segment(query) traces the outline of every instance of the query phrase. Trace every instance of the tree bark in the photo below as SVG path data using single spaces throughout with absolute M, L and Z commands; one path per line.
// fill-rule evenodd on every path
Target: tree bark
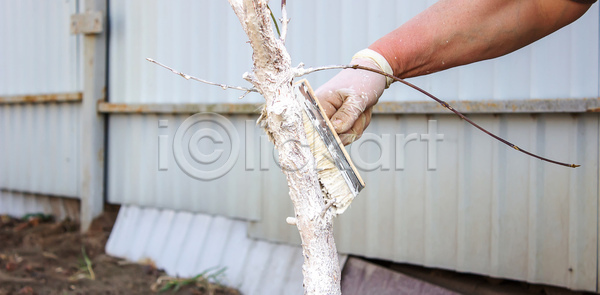
M 266 101 L 262 121 L 265 125 L 265 129 L 279 151 L 279 160 L 283 173 L 286 175 L 295 212 L 296 223 L 301 237 L 304 260 L 303 269 L 305 294 L 340 294 L 340 266 L 333 235 L 333 222 L 334 214 L 331 209 L 322 215 L 325 206 L 324 199 L 318 179 L 313 156 L 308 145 L 302 119 L 303 111 L 293 95 L 293 80 L 295 76 L 295 69 L 291 67 L 291 59 L 283 42 L 274 35 L 270 15 L 266 0 L 228 0 L 249 38 L 253 53 L 254 68 L 252 72 L 245 74 L 245 78 L 252 83 L 264 97 Z

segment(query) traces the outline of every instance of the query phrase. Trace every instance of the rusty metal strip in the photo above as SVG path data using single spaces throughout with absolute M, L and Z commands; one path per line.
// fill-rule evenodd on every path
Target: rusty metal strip
M 507 100 L 457 101 L 449 101 L 450 105 L 461 112 L 469 114 L 502 113 L 569 113 L 600 112 L 600 98 L 585 98 L 583 99 L 540 99 L 518 100 Z M 258 114 L 263 104 L 231 104 L 227 103 L 219 104 L 133 104 L 100 102 L 97 109 L 101 113 L 146 114 L 189 114 L 201 112 L 212 112 L 226 114 Z M 407 101 L 405 102 L 379 102 L 374 108 L 373 113 L 378 114 L 451 114 L 448 110 L 435 102 L 425 101 Z
M 0 192 L 5 193 L 18 194 L 32 196 L 37 196 L 54 197 L 58 198 L 75 199 L 80 199 L 76 196 L 68 195 L 62 195 L 50 193 L 32 191 L 20 189 L 16 189 L 5 187 L 0 187 Z
M 63 93 L 49 94 L 29 95 L 7 96 L 0 96 L 0 105 L 5 104 L 14 104 L 37 103 L 53 103 L 76 102 L 81 102 L 83 97 L 83 92 L 76 92 L 74 93 Z
M 210 112 L 226 114 L 258 114 L 262 108 L 262 104 L 230 104 L 226 103 L 218 104 L 133 104 L 100 102 L 98 105 L 98 112 L 103 113 L 141 114 L 190 114 L 202 112 Z
M 516 100 L 492 100 L 470 101 L 447 101 L 451 106 L 463 113 L 477 114 L 484 113 L 571 113 L 594 112 L 600 112 L 600 99 L 596 98 L 584 98 L 582 99 L 538 99 Z M 373 112 L 380 114 L 445 114 L 450 112 L 439 104 L 435 102 L 425 101 L 419 102 L 380 102 L 374 108 Z

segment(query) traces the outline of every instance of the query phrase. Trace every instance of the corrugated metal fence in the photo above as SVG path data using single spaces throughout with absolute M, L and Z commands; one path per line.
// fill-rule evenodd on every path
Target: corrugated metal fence
M 367 185 L 348 211 L 338 218 L 336 225 L 336 243 L 340 252 L 468 272 L 533 282 L 557 284 L 577 289 L 593 290 L 596 282 L 598 191 L 598 116 L 594 114 L 570 115 L 555 114 L 525 115 L 477 115 L 472 117 L 493 132 L 520 143 L 523 149 L 533 150 L 554 158 L 569 159 L 584 165 L 576 170 L 543 163 L 523 155 L 495 141 L 451 115 L 421 116 L 377 116 L 365 138 L 352 145 L 351 153 Z M 257 237 L 288 242 L 300 242 L 293 228 L 283 222 L 286 216 L 293 216 L 282 188 L 279 194 L 268 193 L 263 204 L 264 219 L 251 225 L 250 234 Z M 435 121 L 437 125 L 436 133 L 444 136 L 437 144 L 437 156 L 428 158 L 428 142 L 422 140 Z M 433 161 L 436 169 L 427 169 Z M 397 139 L 417 138 L 410 141 Z
M 77 12 L 77 1 L 13 1 L 5 0 L 0 2 L 0 38 L 3 44 L 0 49 L 0 133 L 0 212 L 10 212 L 12 208 L 28 208 L 43 211 L 59 212 L 65 208 L 60 201 L 49 201 L 59 207 L 52 210 L 47 206 L 35 206 L 26 195 L 39 194 L 78 198 L 79 156 L 79 130 L 80 106 L 76 103 L 81 101 L 80 37 L 69 34 L 69 16 Z M 70 216 L 79 216 L 74 211 Z
M 351 147 L 353 159 L 363 171 L 367 186 L 348 212 L 341 216 L 337 225 L 337 244 L 341 252 L 523 280 L 561 285 L 577 289 L 596 290 L 598 191 L 598 116 L 594 114 L 563 114 L 559 106 L 551 110 L 554 114 L 495 114 L 474 115 L 475 119 L 491 130 L 529 150 L 551 157 L 584 164 L 576 170 L 548 165 L 522 155 L 494 141 L 452 116 L 420 114 L 377 115 L 364 138 Z M 235 127 L 242 150 L 231 170 L 221 178 L 208 182 L 186 178 L 172 155 L 171 142 L 187 114 L 110 115 L 108 199 L 112 202 L 197 211 L 253 220 L 249 231 L 253 237 L 298 244 L 297 231 L 283 221 L 293 213 L 287 194 L 287 185 L 272 156 L 272 148 L 252 125 L 243 123 L 254 117 L 245 115 L 230 115 L 226 117 Z M 237 102 L 238 93 L 186 81 L 143 60 L 149 56 L 185 73 L 232 85 L 245 85 L 240 75 L 250 68 L 250 49 L 236 19 L 225 2 L 167 4 L 161 1 L 133 2 L 111 5 L 111 81 L 110 102 L 138 104 L 159 103 L 256 103 L 262 100 L 255 95 Z M 598 8 L 596 4 L 582 19 L 538 43 L 501 58 L 414 79 L 414 83 L 447 100 L 481 101 L 598 98 Z M 303 62 L 310 66 L 346 63 L 353 54 L 434 2 L 386 1 L 293 1 L 288 4 L 291 18 L 288 47 L 295 63 Z M 395 85 L 382 96 L 382 101 L 395 102 L 426 99 L 402 85 Z M 433 123 L 444 139 L 437 143 L 437 159 L 428 159 L 428 144 L 424 136 Z M 335 72 L 309 76 L 313 85 L 320 85 Z M 166 153 L 157 149 L 161 136 L 169 142 Z M 165 153 L 168 169 L 159 170 L 160 153 Z M 428 169 L 428 161 L 436 161 L 436 169 Z M 160 128 L 161 120 L 169 126 Z
M 473 118 L 487 128 L 527 150 L 560 160 L 583 164 L 577 169 L 558 167 L 529 158 L 498 143 L 453 116 L 423 106 L 424 97 L 403 85 L 393 85 L 381 98 L 380 108 L 365 136 L 349 148 L 368 185 L 337 223 L 336 239 L 340 252 L 593 291 L 598 291 L 598 231 L 599 125 L 597 113 L 586 113 L 599 105 L 599 12 L 597 4 L 577 22 L 536 43 L 504 57 L 413 79 L 414 83 L 446 100 L 461 101 Z M 149 56 L 187 74 L 234 85 L 247 85 L 241 75 L 251 67 L 251 51 L 241 27 L 226 1 L 110 1 L 109 80 L 109 104 L 100 104 L 100 111 L 108 113 L 106 190 L 108 202 L 206 213 L 247 220 L 251 237 L 298 244 L 298 233 L 283 221 L 293 214 L 286 181 L 275 163 L 272 146 L 254 124 L 256 107 L 263 99 L 255 94 L 238 101 L 240 93 L 187 81 L 143 60 Z M 0 110 L 0 164 L 1 203 L 12 190 L 77 197 L 79 116 L 77 104 L 2 104 Z M 35 1 L 1 1 L 3 17 L 0 21 L 0 37 L 20 46 L 0 48 L 0 80 L 0 95 L 7 99 L 15 95 L 81 92 L 78 37 L 68 36 L 68 15 L 77 10 L 77 2 L 45 2 L 43 11 Z M 348 63 L 350 56 L 436 1 L 372 1 L 289 1 L 290 24 L 288 47 L 294 63 L 304 62 L 308 66 Z M 196 132 L 209 129 L 220 151 L 230 158 L 209 165 L 195 161 L 192 153 L 177 159 L 178 147 L 188 147 Z M 199 180 L 189 176 L 199 169 L 214 169 L 234 157 L 231 166 L 220 178 Z M 336 72 L 321 72 L 308 77 L 315 87 L 324 82 Z M 197 117 L 189 117 L 198 110 L 210 111 L 220 109 L 226 117 Z M 29 20 L 35 25 L 36 30 L 12 31 L 14 23 Z M 205 154 L 216 150 L 210 142 L 203 142 L 196 148 Z M 49 52 L 37 50 L 42 46 L 58 46 Z

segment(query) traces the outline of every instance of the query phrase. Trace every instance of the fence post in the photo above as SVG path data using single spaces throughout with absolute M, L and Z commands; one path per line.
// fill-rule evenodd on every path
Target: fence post
M 81 231 L 84 232 L 88 230 L 93 219 L 102 213 L 104 202 L 104 176 L 105 154 L 105 117 L 97 111 L 98 102 L 105 101 L 106 93 L 107 20 L 107 0 L 84 0 L 85 15 L 94 16 L 101 12 L 101 18 L 91 18 L 92 25 L 81 21 L 83 29 L 74 32 L 83 33 L 83 99 L 81 111 L 81 143 L 80 190 L 81 204 L 80 213 Z M 101 30 L 86 31 L 86 27 L 97 28 L 99 24 L 93 22 L 100 22 Z M 72 27 L 78 25 L 77 18 L 72 17 Z

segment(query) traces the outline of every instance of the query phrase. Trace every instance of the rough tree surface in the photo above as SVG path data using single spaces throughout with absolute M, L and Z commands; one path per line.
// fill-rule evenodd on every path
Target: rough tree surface
M 229 0 L 245 31 L 249 38 L 253 53 L 254 69 L 244 77 L 252 83 L 265 98 L 266 104 L 261 120 L 265 125 L 265 129 L 279 151 L 279 161 L 283 171 L 287 178 L 291 199 L 294 205 L 296 222 L 301 237 L 304 259 L 303 269 L 305 294 L 340 294 L 340 267 L 333 235 L 333 213 L 328 211 L 322 214 L 325 205 L 314 163 L 314 157 L 308 147 L 306 136 L 302 122 L 302 110 L 294 98 L 292 85 L 295 72 L 291 65 L 291 59 L 282 40 L 274 35 L 269 11 L 265 0 Z

